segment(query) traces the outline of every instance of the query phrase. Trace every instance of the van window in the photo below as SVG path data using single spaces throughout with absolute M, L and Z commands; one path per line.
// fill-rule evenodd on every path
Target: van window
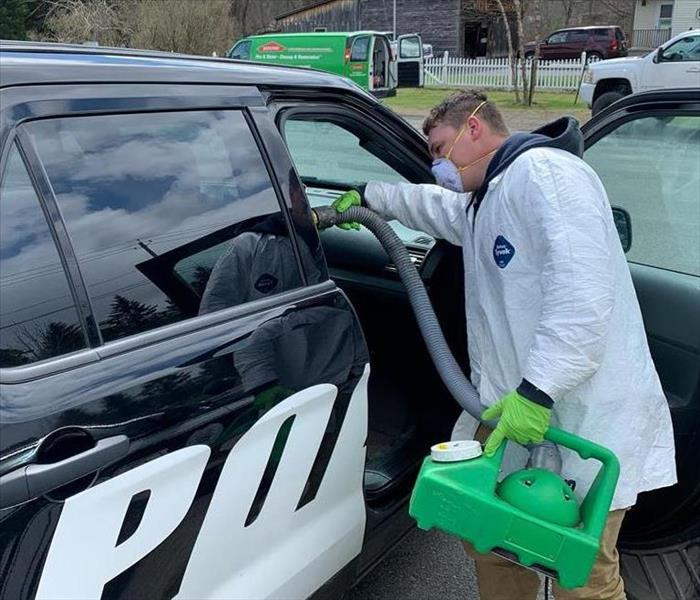
M 233 59 L 246 60 L 250 58 L 251 40 L 245 40 L 236 44 L 232 50 L 229 57 Z
M 97 116 L 57 119 L 31 123 L 27 127 L 50 179 L 69 231 L 104 341 L 114 340 L 188 318 L 272 295 L 301 286 L 300 273 L 284 219 L 264 163 L 242 112 L 223 111 Z
M 36 362 L 80 350 L 87 346 L 61 260 L 28 173 L 18 149 L 12 146 L 0 188 L 0 368 L 13 367 Z
M 366 36 L 354 38 L 351 49 L 351 61 L 367 61 L 369 54 L 369 48 L 370 38 Z
M 420 39 L 416 36 L 411 37 L 407 37 L 400 40 L 400 58 L 420 58 L 421 54 L 420 45 Z

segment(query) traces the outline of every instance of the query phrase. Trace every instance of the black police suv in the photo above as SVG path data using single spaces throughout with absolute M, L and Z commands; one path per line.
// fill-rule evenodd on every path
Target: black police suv
M 369 180 L 431 182 L 430 159 L 424 139 L 406 122 L 345 79 L 314 71 L 160 53 L 26 43 L 2 43 L 0 63 L 0 598 L 338 598 L 412 528 L 406 505 L 418 467 L 430 444 L 447 439 L 459 410 L 440 383 L 420 339 L 403 289 L 385 253 L 369 232 L 329 230 L 319 236 L 312 223 L 309 206 L 330 203 L 343 190 Z M 644 495 L 627 519 L 620 544 L 629 594 L 636 599 L 691 599 L 700 595 L 700 478 L 697 465 L 700 438 L 700 98 L 697 89 L 628 96 L 586 124 L 587 159 L 603 178 L 616 212 L 644 316 L 652 352 L 673 412 L 680 482 L 675 487 Z M 450 343 L 467 370 L 460 252 L 455 247 L 394 224 L 425 279 Z

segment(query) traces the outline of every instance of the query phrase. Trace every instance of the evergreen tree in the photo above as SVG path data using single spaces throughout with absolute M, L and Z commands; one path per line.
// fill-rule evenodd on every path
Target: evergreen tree
M 0 39 L 6 39 L 25 40 L 27 35 L 26 26 L 30 11 L 30 4 L 29 0 L 2 0 L 0 3 Z
M 104 340 L 107 341 L 117 339 L 154 328 L 160 325 L 160 318 L 156 306 L 144 304 L 136 300 L 130 300 L 117 294 L 112 302 L 110 316 L 100 324 Z

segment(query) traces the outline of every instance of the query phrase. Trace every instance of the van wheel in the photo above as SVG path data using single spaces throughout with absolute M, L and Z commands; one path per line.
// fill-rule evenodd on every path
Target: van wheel
M 692 539 L 679 544 L 651 550 L 621 550 L 620 558 L 621 570 L 625 585 L 625 590 L 629 600 L 697 600 L 700 596 L 700 534 Z
M 587 53 L 587 61 L 592 61 L 590 60 L 596 61 L 603 60 L 603 55 L 598 52 L 592 51 L 594 52 L 591 52 Z
M 616 90 L 612 90 L 614 91 L 609 91 L 602 94 L 593 102 L 592 111 L 592 116 L 594 116 L 618 100 L 622 98 L 626 95 L 620 91 Z
M 524 54 L 526 60 L 530 60 L 534 58 L 535 54 L 533 51 L 529 51 Z

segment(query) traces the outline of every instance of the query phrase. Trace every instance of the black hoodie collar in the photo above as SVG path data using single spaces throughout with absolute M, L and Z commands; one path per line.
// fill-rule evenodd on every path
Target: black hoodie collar
M 579 157 L 583 156 L 584 145 L 583 138 L 578 121 L 572 117 L 562 117 L 530 133 L 516 133 L 508 137 L 489 163 L 484 181 L 473 197 L 472 203 L 476 212 L 488 189 L 489 182 L 508 167 L 518 156 L 531 149 L 544 147 L 562 149 Z

